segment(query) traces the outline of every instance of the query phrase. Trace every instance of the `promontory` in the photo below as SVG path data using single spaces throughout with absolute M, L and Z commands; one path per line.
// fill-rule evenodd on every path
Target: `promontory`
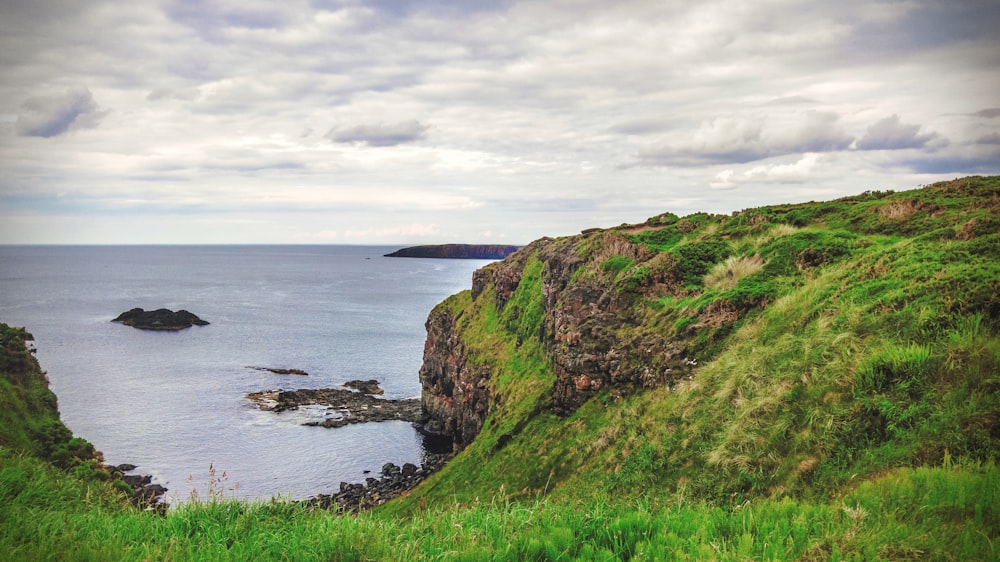
M 441 245 L 424 245 L 405 248 L 384 255 L 388 257 L 444 258 L 449 259 L 503 259 L 517 251 L 521 246 L 508 245 L 446 244 Z

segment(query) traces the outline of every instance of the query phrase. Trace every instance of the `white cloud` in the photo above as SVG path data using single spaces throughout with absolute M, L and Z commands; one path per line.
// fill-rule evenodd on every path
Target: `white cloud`
M 0 225 L 17 215 L 36 217 L 37 232 L 22 229 L 18 236 L 51 241 L 56 232 L 73 232 L 89 220 L 106 226 L 66 241 L 113 242 L 129 230 L 113 228 L 127 212 L 158 225 L 149 236 L 199 241 L 345 241 L 348 229 L 371 243 L 406 236 L 453 241 L 491 236 L 517 242 L 642 219 L 664 212 L 726 211 L 762 204 L 844 195 L 878 186 L 900 189 L 966 173 L 998 173 L 996 84 L 1000 77 L 995 35 L 1000 8 L 990 0 L 820 3 L 794 0 L 677 2 L 500 0 L 474 3 L 337 0 L 204 0 L 129 3 L 14 0 L 5 4 L 0 35 Z M 208 221 L 196 230 L 185 230 L 185 219 L 193 214 Z M 436 225 L 436 230 L 398 230 L 395 225 Z
M 649 166 L 699 166 L 709 164 L 744 163 L 788 154 L 842 150 L 848 147 L 853 139 L 844 132 L 838 121 L 838 115 L 830 113 L 810 111 L 795 115 L 790 119 L 786 117 L 773 117 L 769 119 L 758 117 L 716 118 L 703 123 L 687 141 L 677 141 L 648 148 L 639 152 L 639 164 Z

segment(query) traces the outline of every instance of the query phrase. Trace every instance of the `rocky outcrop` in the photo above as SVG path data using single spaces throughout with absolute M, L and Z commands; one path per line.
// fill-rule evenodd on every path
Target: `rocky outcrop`
M 383 395 L 384 391 L 377 380 L 371 379 L 369 380 L 352 380 L 346 382 L 342 385 L 346 388 L 354 389 L 363 394 L 372 395 Z
M 538 337 L 556 378 L 551 391 L 551 408 L 557 415 L 568 416 L 599 391 L 606 390 L 617 397 L 645 388 L 651 388 L 675 380 L 691 370 L 684 345 L 655 330 L 642 328 L 642 307 L 631 306 L 640 298 L 658 298 L 667 294 L 683 295 L 682 280 L 672 254 L 658 253 L 613 230 L 593 230 L 574 237 L 556 239 L 542 238 L 502 261 L 489 265 L 474 272 L 471 293 L 473 307 L 490 306 L 513 325 L 521 315 L 538 315 L 542 320 L 533 333 L 517 335 L 519 346 L 523 337 Z M 480 430 L 492 407 L 490 388 L 491 367 L 469 362 L 469 351 L 457 321 L 463 312 L 444 305 L 434 310 L 426 322 L 427 335 L 421 372 L 423 408 L 428 417 L 425 428 L 454 437 L 456 449 L 468 444 Z M 522 284 L 526 268 L 535 260 L 541 263 L 541 283 L 537 289 L 542 310 L 508 310 L 512 298 Z M 483 303 L 486 294 L 492 295 L 493 302 Z
M 387 257 L 443 258 L 448 259 L 503 259 L 517 251 L 521 247 L 510 245 L 485 245 L 463 244 L 445 244 L 443 245 L 427 245 L 404 248 L 385 255 Z
M 335 509 L 341 512 L 357 513 L 381 505 L 413 488 L 431 474 L 441 468 L 452 455 L 444 454 L 427 454 L 425 460 L 419 467 L 411 463 L 405 463 L 400 467 L 391 462 L 383 465 L 380 478 L 368 477 L 364 483 L 355 483 L 341 482 L 339 492 L 329 495 L 321 494 L 304 501 L 307 506 L 322 509 Z
M 168 489 L 162 485 L 152 482 L 152 476 L 146 475 L 126 474 L 133 471 L 138 467 L 131 464 L 121 464 L 117 465 L 104 465 L 104 469 L 109 473 L 112 478 L 121 480 L 133 490 L 130 500 L 133 504 L 142 509 L 154 510 L 162 513 L 166 512 L 167 504 L 162 501 Z
M 159 309 L 151 311 L 146 311 L 141 308 L 135 308 L 122 313 L 111 322 L 119 322 L 125 325 L 144 330 L 163 331 L 176 331 L 185 329 L 195 325 L 202 326 L 210 323 L 185 310 L 173 311 L 166 309 Z
M 463 448 L 478 434 L 488 414 L 490 397 L 487 381 L 490 374 L 488 367 L 469 364 L 464 343 L 457 332 L 456 317 L 449 311 L 439 311 L 431 314 L 426 323 L 427 334 L 420 377 L 422 387 L 421 402 L 425 420 L 417 427 L 421 432 L 433 436 L 445 436 L 452 439 L 456 450 Z
M 308 376 L 308 372 L 300 369 L 290 368 L 280 368 L 258 367 L 251 366 L 246 368 L 254 370 L 271 372 L 272 374 L 287 375 Z
M 251 393 L 246 396 L 261 409 L 278 413 L 289 410 L 296 410 L 301 406 L 318 405 L 327 406 L 328 416 L 322 421 L 310 421 L 302 425 L 335 428 L 350 424 L 396 420 L 415 422 L 421 421 L 423 417 L 419 398 L 392 400 L 376 398 L 371 395 L 344 389 L 328 388 L 324 389 L 272 390 Z

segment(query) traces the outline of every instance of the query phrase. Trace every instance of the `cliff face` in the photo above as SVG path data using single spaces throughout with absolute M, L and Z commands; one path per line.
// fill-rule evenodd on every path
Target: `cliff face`
M 516 335 L 516 348 L 527 338 L 537 338 L 555 377 L 546 406 L 559 416 L 566 417 L 603 389 L 618 398 L 639 390 L 664 385 L 681 377 L 697 363 L 688 356 L 685 344 L 672 338 L 669 331 L 648 330 L 644 325 L 645 308 L 636 303 L 669 295 L 684 294 L 675 259 L 630 240 L 626 231 L 591 231 L 577 237 L 538 240 L 502 262 L 497 262 L 473 272 L 470 309 L 487 307 L 503 318 L 505 330 Z M 453 436 L 456 448 L 463 448 L 478 434 L 489 413 L 491 404 L 490 379 L 494 366 L 470 360 L 469 342 L 464 340 L 458 319 L 468 311 L 447 306 L 434 309 L 426 323 L 427 333 L 421 377 L 423 407 L 430 420 L 425 429 Z M 536 291 L 536 308 L 510 303 L 532 263 L 541 271 L 540 283 L 529 291 Z
M 489 411 L 490 394 L 487 383 L 489 372 L 487 366 L 470 364 L 464 343 L 458 334 L 455 314 L 446 310 L 435 310 L 426 322 L 427 336 L 424 352 L 424 360 L 420 373 L 422 388 L 421 400 L 423 409 L 428 418 L 423 428 L 425 432 L 452 437 L 456 448 L 465 447 L 479 432 Z
M 818 322 L 819 331 L 831 323 L 850 325 L 836 341 L 868 342 L 873 328 L 851 326 L 859 317 L 879 328 L 898 322 L 897 334 L 930 317 L 928 311 L 941 309 L 937 322 L 944 326 L 1000 317 L 1000 280 L 986 272 L 998 264 L 996 240 L 1000 219 L 1000 178 L 967 178 L 908 192 L 870 192 L 836 201 L 749 209 L 728 216 L 700 213 L 681 218 L 666 212 L 641 224 L 585 232 L 573 237 L 537 240 L 512 255 L 474 272 L 471 290 L 449 298 L 429 315 L 422 371 L 422 402 L 429 430 L 453 436 L 456 450 L 467 446 L 481 431 L 489 434 L 482 450 L 499 451 L 545 411 L 564 421 L 597 396 L 605 406 L 651 389 L 688 388 L 703 366 L 740 342 L 755 341 L 743 355 L 753 376 L 770 376 L 772 366 L 758 356 L 775 342 L 795 341 L 801 333 L 762 326 L 773 303 L 789 298 L 827 311 L 781 322 Z M 896 411 L 865 402 L 866 393 L 851 386 L 855 371 L 882 370 L 857 363 L 822 396 L 816 411 L 830 409 L 829 419 L 864 420 L 860 433 L 889 436 Z M 774 386 L 775 392 L 811 392 L 808 374 L 799 374 L 798 367 L 784 370 L 796 381 Z M 752 391 L 732 382 L 740 391 L 714 408 L 747 408 Z M 853 432 L 825 436 L 851 451 Z M 744 459 L 740 446 L 723 439 L 717 449 Z M 873 350 L 889 345 L 877 338 L 866 344 Z M 898 347 L 910 354 L 912 345 L 899 336 Z M 865 312 L 835 313 L 851 305 Z M 733 389 L 726 387 L 710 399 L 729 395 Z M 837 402 L 842 394 L 857 401 Z M 807 427 L 801 435 L 818 435 Z M 830 350 L 822 361 L 840 352 Z

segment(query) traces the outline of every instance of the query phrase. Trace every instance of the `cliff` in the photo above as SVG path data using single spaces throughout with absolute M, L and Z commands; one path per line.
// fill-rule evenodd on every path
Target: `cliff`
M 439 258 L 448 259 L 503 259 L 517 251 L 521 247 L 510 245 L 485 245 L 463 244 L 445 244 L 443 245 L 426 245 L 404 248 L 385 255 L 385 257 Z
M 73 475 L 87 485 L 97 483 L 110 485 L 105 491 L 110 491 L 114 499 L 119 501 L 126 496 L 116 495 L 123 493 L 135 504 L 142 507 L 156 506 L 159 511 L 166 507 L 157 503 L 166 490 L 162 485 L 152 483 L 149 476 L 123 474 L 134 469 L 132 465 L 104 466 L 102 454 L 87 440 L 73 435 L 60 418 L 56 395 L 50 390 L 47 376 L 34 358 L 33 336 L 22 328 L 16 328 L 0 323 L 0 418 L 0 466 L 12 451 L 15 455 L 28 455 Z
M 511 256 L 474 272 L 471 290 L 451 297 L 429 314 L 422 370 L 422 401 L 430 429 L 452 436 L 460 455 L 424 489 L 427 495 L 486 494 L 502 489 L 529 494 L 594 486 L 633 493 L 636 482 L 713 498 L 771 493 L 812 494 L 844 485 L 851 477 L 958 454 L 984 459 L 1000 451 L 1000 346 L 996 339 L 1000 305 L 1000 178 L 976 178 L 947 182 L 908 192 L 870 192 L 834 201 L 757 208 L 726 215 L 658 215 L 643 223 L 534 242 Z

